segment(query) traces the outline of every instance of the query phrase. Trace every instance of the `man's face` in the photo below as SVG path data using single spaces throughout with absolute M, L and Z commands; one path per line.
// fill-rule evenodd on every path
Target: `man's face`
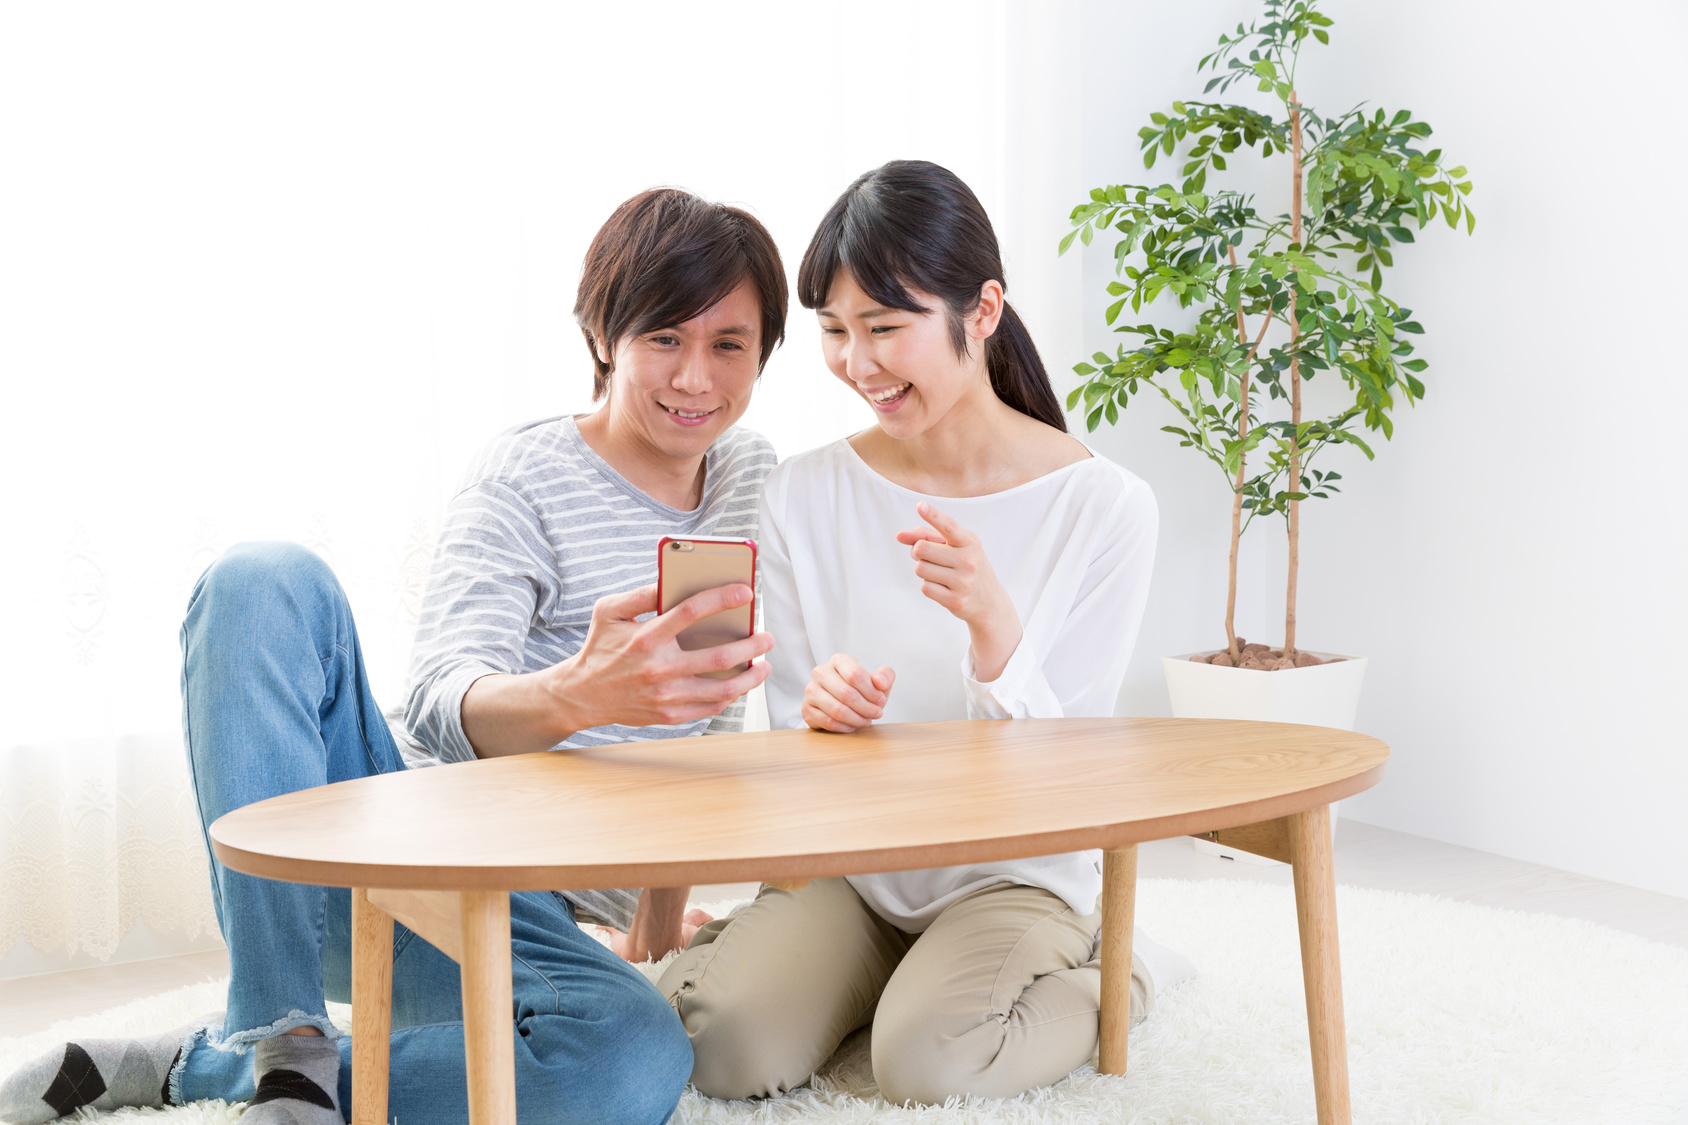
M 698 316 L 679 325 L 625 338 L 616 345 L 609 391 L 610 423 L 627 437 L 663 455 L 685 460 L 699 456 L 746 410 L 758 372 L 761 310 L 757 290 L 747 281 Z

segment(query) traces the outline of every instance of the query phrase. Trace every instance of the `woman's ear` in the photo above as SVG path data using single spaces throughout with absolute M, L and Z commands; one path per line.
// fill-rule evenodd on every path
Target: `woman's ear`
M 1000 282 L 994 279 L 987 279 L 981 287 L 979 301 L 969 324 L 969 334 L 975 340 L 983 341 L 992 336 L 999 325 L 1006 302 L 1004 291 Z

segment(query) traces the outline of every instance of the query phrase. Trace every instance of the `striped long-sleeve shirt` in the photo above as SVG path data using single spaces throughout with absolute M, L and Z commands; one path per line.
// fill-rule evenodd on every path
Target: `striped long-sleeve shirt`
M 760 487 L 777 460 L 771 444 L 754 431 L 733 427 L 707 450 L 703 501 L 690 513 L 658 502 L 631 484 L 587 445 L 571 415 L 519 426 L 495 439 L 479 457 L 449 508 L 426 586 L 412 654 L 402 729 L 394 729 L 406 764 L 413 768 L 475 759 L 461 724 L 461 702 L 470 685 L 485 674 L 537 672 L 565 660 L 582 648 L 597 599 L 655 582 L 658 540 L 665 535 L 705 535 L 756 538 Z M 667 726 L 605 726 L 579 731 L 553 749 L 741 730 L 744 705 L 742 699 L 714 718 Z M 562 891 L 584 912 L 625 929 L 637 904 L 638 890 Z

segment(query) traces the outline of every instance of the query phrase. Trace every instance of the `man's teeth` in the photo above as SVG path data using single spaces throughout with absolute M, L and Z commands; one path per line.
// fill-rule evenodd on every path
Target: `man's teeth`
M 705 417 L 713 411 L 708 411 L 688 412 L 664 406 L 664 409 L 670 413 L 688 419 Z
M 879 391 L 868 393 L 867 396 L 872 402 L 883 403 L 897 397 L 909 388 L 910 383 L 905 383 Z

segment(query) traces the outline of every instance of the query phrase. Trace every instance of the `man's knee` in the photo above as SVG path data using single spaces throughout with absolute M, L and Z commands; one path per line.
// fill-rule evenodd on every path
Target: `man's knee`
M 693 1068 L 692 1045 L 674 1012 L 649 985 L 636 991 L 629 989 L 623 1001 L 601 1015 L 599 1048 L 591 1061 L 589 1088 L 564 1090 L 572 1121 L 601 1122 L 605 1125 L 659 1125 L 668 1120 L 688 1082 Z
M 193 591 L 185 624 L 184 639 L 221 649 L 232 641 L 250 642 L 286 620 L 319 619 L 337 614 L 344 605 L 344 595 L 330 567 L 316 554 L 297 544 L 285 542 L 246 542 L 231 547 L 205 570 Z M 191 661 L 198 646 L 190 643 L 188 655 Z
M 243 542 L 230 547 L 205 570 L 196 589 L 196 597 L 210 594 L 224 601 L 237 601 L 282 590 L 296 594 L 316 590 L 338 590 L 338 583 L 328 565 L 315 553 L 296 543 L 281 541 Z

